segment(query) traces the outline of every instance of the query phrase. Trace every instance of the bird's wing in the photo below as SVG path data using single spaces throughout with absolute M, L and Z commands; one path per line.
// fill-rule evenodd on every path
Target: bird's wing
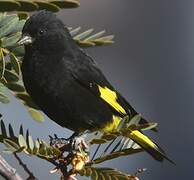
M 82 86 L 86 88 L 89 92 L 94 94 L 97 98 L 99 98 L 104 102 L 108 104 L 113 111 L 113 113 L 115 113 L 122 117 L 126 115 L 131 115 L 131 113 L 134 113 L 134 110 L 124 99 L 113 87 L 105 77 L 101 71 L 94 62 L 85 56 L 85 58 L 79 58 L 83 60 L 79 64 L 79 60 L 77 63 L 75 68 L 72 68 L 72 75 L 75 80 Z
M 73 78 L 82 86 L 86 88 L 89 92 L 93 93 L 97 98 L 99 98 L 110 106 L 110 107 L 116 115 L 123 117 L 127 115 L 131 118 L 139 113 L 136 112 L 136 111 L 122 95 L 117 91 L 115 89 L 106 78 L 95 62 L 92 58 L 83 53 L 81 53 L 81 57 L 76 60 L 77 62 L 73 64 L 76 65 L 74 68 L 71 68 Z M 149 121 L 145 120 L 143 116 L 139 122 L 140 124 L 144 124 L 148 122 Z M 157 131 L 156 127 L 152 130 Z
M 98 98 L 99 98 L 110 106 L 116 113 L 120 115 L 120 117 L 124 116 L 125 115 L 131 115 L 132 111 L 135 111 L 127 101 L 116 91 L 108 81 L 100 70 L 93 61 L 90 61 L 82 58 L 82 62 L 81 64 L 77 63 L 77 67 L 73 68 L 72 73 L 72 74 L 74 78 L 80 85 L 85 87 L 88 91 L 92 93 Z M 150 154 L 157 160 L 161 161 L 165 158 L 172 162 L 165 154 L 161 148 L 150 139 L 138 130 L 136 130 L 129 132 L 129 134 L 125 137 L 128 137 L 138 144 Z

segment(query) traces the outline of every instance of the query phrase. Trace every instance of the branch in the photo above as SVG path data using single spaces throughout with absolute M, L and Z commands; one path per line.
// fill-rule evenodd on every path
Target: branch
M 27 179 L 28 180 L 36 180 L 37 179 L 29 169 L 26 164 L 23 163 L 19 156 L 15 153 L 13 153 L 14 156 L 17 160 L 21 166 L 22 166 L 25 171 L 29 176 Z
M 17 172 L 16 174 L 16 169 L 15 169 L 9 165 L 1 155 L 0 156 L 0 175 L 2 176 L 7 180 L 23 180 Z

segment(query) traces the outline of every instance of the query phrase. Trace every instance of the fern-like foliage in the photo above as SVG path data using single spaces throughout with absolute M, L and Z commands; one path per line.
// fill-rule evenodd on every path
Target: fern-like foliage
M 4 144 L 5 146 L 4 152 L 11 153 L 24 153 L 28 155 L 32 155 L 45 160 L 54 164 L 56 166 L 55 170 L 56 169 L 62 166 L 61 165 L 65 166 L 66 174 L 69 174 L 69 176 L 74 176 L 78 174 L 89 177 L 89 176 L 93 179 L 105 179 L 109 178 L 110 180 L 114 179 L 133 180 L 137 178 L 135 174 L 130 175 L 111 168 L 97 167 L 94 165 L 100 164 L 108 160 L 114 159 L 122 156 L 126 156 L 141 152 L 144 150 L 136 144 L 135 144 L 130 140 L 120 143 L 121 147 L 117 147 L 117 150 L 108 152 L 107 149 L 101 154 L 94 158 L 86 161 L 88 155 L 82 150 L 79 149 L 75 154 L 75 149 L 72 149 L 72 145 L 67 141 L 58 147 L 51 145 L 43 140 L 38 139 L 34 140 L 27 129 L 25 132 L 22 125 L 21 125 L 18 132 L 14 132 L 14 131 L 10 123 L 7 129 L 2 119 L 0 122 L 0 142 Z M 105 142 L 109 144 L 111 140 L 116 138 L 116 134 L 103 134 L 99 139 L 93 140 L 89 142 L 91 146 L 100 144 L 104 144 Z M 142 131 L 155 128 L 157 124 L 144 124 L 143 128 L 139 123 L 140 115 L 136 115 L 131 119 L 134 123 L 138 129 Z M 73 168 L 68 172 L 67 170 L 69 165 L 79 168 Z M 122 135 L 123 130 L 122 128 L 117 132 Z M 66 156 L 62 155 L 65 152 L 69 154 Z M 127 126 L 130 127 L 128 122 Z M 126 119 L 122 120 L 126 122 Z M 69 162 L 67 164 L 63 162 Z
M 10 11 L 16 11 L 29 12 L 37 10 L 46 9 L 50 11 L 56 12 L 60 10 L 60 9 L 69 8 L 74 8 L 79 6 L 80 5 L 79 0 L 42 0 L 36 0 L 30 1 L 32 0 L 0 0 L 0 10 L 1 12 Z
M 74 28 L 69 28 L 70 32 L 74 39 L 79 45 L 79 46 L 83 47 L 87 47 L 98 46 L 111 44 L 115 41 L 113 41 L 114 36 L 112 35 L 105 36 L 103 35 L 107 32 L 104 30 L 97 33 L 93 33 L 94 31 L 94 29 L 90 29 L 86 31 L 80 33 L 81 29 L 81 27 L 80 27 L 73 29 Z
M 5 92 L 6 92 L 5 86 L 7 87 L 13 95 L 19 99 L 25 106 L 32 117 L 39 122 L 43 122 L 44 118 L 40 110 L 35 104 L 25 90 L 22 80 L 20 66 L 21 68 L 22 59 L 24 55 L 24 47 L 19 47 L 15 44 L 21 36 L 21 31 L 27 19 L 20 19 L 18 15 L 14 15 L 0 14 L 0 103 L 8 103 L 9 99 Z M 80 47 L 88 47 L 99 46 L 113 43 L 114 35 L 105 36 L 105 30 L 97 33 L 93 33 L 94 29 L 90 29 L 82 32 L 80 27 L 77 28 L 68 28 L 71 34 L 74 39 Z
M 23 152 L 29 155 L 34 155 L 43 158 L 48 158 L 46 159 L 57 157 L 60 155 L 60 150 L 57 148 L 55 148 L 47 144 L 45 141 L 37 139 L 38 140 L 33 140 L 31 135 L 30 135 L 28 130 L 24 133 L 22 124 L 21 127 L 20 125 L 19 132 L 17 132 L 17 136 L 13 129 L 10 123 L 7 129 L 4 123 L 1 119 L 0 124 L 1 128 L 0 141 L 2 143 L 6 146 L 6 149 L 4 149 L 4 152 L 9 153 L 18 153 Z
M 116 169 L 108 168 L 91 167 L 86 167 L 80 171 L 79 172 L 80 175 L 82 176 L 91 177 L 92 180 L 107 180 L 105 179 L 114 180 L 112 179 L 117 180 L 137 180 L 137 177 L 136 176 L 124 173 L 121 172 Z

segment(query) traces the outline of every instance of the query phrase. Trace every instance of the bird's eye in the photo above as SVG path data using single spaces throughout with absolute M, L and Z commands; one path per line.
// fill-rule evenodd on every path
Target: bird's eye
M 38 31 L 38 33 L 39 35 L 43 35 L 45 32 L 46 31 L 42 29 Z

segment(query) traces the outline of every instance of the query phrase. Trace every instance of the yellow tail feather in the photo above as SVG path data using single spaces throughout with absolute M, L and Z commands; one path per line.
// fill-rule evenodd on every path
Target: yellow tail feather
M 142 133 L 141 132 L 137 130 L 135 130 L 131 131 L 129 134 L 125 135 L 128 137 L 138 144 L 147 152 L 155 159 L 159 161 L 163 161 L 164 159 L 164 158 L 168 160 L 169 161 L 174 164 L 174 162 L 167 157 L 162 149 L 157 145 L 150 139 Z
M 168 160 L 172 163 L 175 163 L 169 159 L 165 154 L 163 150 L 155 143 L 149 138 L 138 130 L 132 130 L 127 133 L 126 133 L 122 135 L 131 139 L 147 152 L 155 159 L 159 161 L 163 161 L 164 158 Z M 100 130 L 106 133 L 116 132 L 122 118 L 118 116 L 114 116 L 113 114 L 113 118 L 111 122 L 106 124 L 106 125 Z

